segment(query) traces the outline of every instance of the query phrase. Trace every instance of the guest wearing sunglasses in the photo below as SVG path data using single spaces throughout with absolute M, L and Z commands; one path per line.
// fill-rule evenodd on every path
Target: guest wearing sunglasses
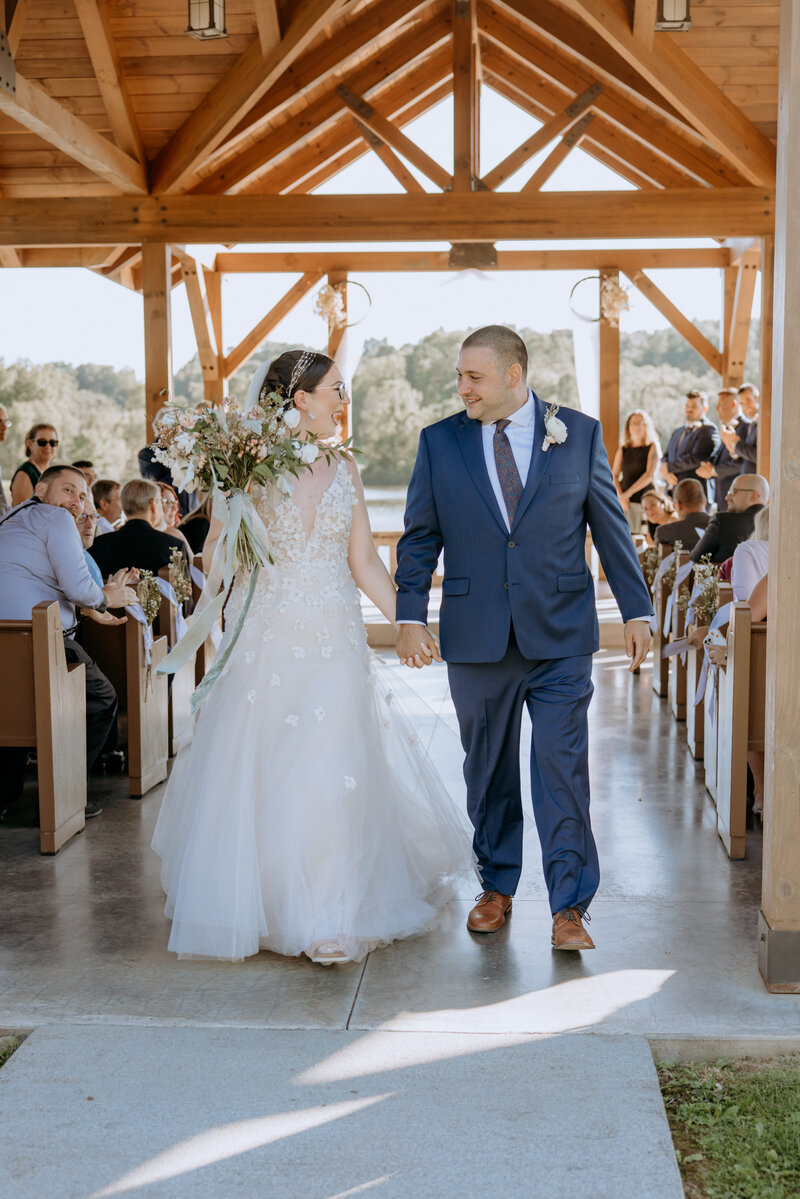
M 762 475 L 740 475 L 735 477 L 727 495 L 727 510 L 714 515 L 707 526 L 703 536 L 691 552 L 691 561 L 697 563 L 706 554 L 710 554 L 712 563 L 722 563 L 732 556 L 737 546 L 753 536 L 756 516 L 769 503 L 769 484 Z
M 50 423 L 37 423 L 29 431 L 25 440 L 26 461 L 17 468 L 11 483 L 11 504 L 15 506 L 31 498 L 41 475 L 52 463 L 59 443 L 57 432 Z

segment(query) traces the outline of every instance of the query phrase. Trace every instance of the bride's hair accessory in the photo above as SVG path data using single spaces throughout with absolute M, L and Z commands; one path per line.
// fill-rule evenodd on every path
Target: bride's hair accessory
M 291 398 L 294 394 L 296 388 L 306 370 L 312 363 L 316 357 L 316 352 L 303 351 L 293 369 L 289 384 L 286 393 L 286 398 Z

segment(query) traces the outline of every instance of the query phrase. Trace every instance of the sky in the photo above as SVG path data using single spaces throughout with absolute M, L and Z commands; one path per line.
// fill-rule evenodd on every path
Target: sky
M 570 308 L 570 290 L 587 272 L 467 272 L 440 274 L 369 274 L 352 276 L 368 290 L 369 298 L 358 286 L 350 289 L 351 319 L 360 321 L 355 339 L 384 338 L 396 346 L 415 341 L 438 328 L 457 329 L 489 323 L 510 323 L 543 331 L 571 327 L 577 318 Z M 133 368 L 141 379 L 144 368 L 142 297 L 85 269 L 0 270 L 0 356 L 6 363 L 22 358 L 37 362 L 93 362 Z M 223 315 L 226 350 L 237 343 L 295 281 L 296 275 L 235 276 L 223 278 Z M 482 99 L 482 171 L 486 172 L 541 125 L 535 120 L 486 87 Z M 652 271 L 653 281 L 692 319 L 720 319 L 721 283 L 718 270 Z M 543 190 L 632 190 L 632 186 L 576 147 L 550 178 Z M 401 192 L 401 187 L 372 152 L 317 190 L 329 194 Z M 404 131 L 439 162 L 452 162 L 452 101 L 447 99 L 406 127 Z M 314 290 L 272 331 L 271 339 L 325 348 L 326 326 L 313 312 Z M 195 354 L 196 347 L 184 290 L 181 285 L 172 291 L 173 360 L 176 371 Z M 656 330 L 668 324 L 644 298 L 630 290 L 630 311 L 622 316 L 622 330 Z M 582 283 L 576 290 L 572 306 L 585 316 L 596 315 L 596 284 Z M 577 248 L 588 243 L 578 240 L 567 242 L 496 243 L 498 248 Z M 547 147 L 500 190 L 516 190 L 551 148 Z M 709 238 L 691 241 L 625 242 L 625 246 L 715 246 Z M 217 246 L 186 247 L 209 266 Z M 241 249 L 300 250 L 297 246 L 248 246 Z M 424 243 L 424 248 L 449 248 L 443 243 Z M 418 176 L 427 190 L 435 190 L 424 177 Z M 400 248 L 384 244 L 374 249 Z M 754 316 L 758 315 L 758 288 Z

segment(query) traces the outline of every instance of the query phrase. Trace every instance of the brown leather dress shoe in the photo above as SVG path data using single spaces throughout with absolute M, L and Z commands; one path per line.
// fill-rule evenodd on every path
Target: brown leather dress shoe
M 467 923 L 468 929 L 473 932 L 486 933 L 497 931 L 505 922 L 506 915 L 512 910 L 512 897 L 493 891 L 485 891 L 478 897 L 478 902 L 469 915 Z
M 578 951 L 594 949 L 595 945 L 588 933 L 583 926 L 582 917 L 588 920 L 588 916 L 576 908 L 565 908 L 554 915 L 551 945 L 553 949 Z

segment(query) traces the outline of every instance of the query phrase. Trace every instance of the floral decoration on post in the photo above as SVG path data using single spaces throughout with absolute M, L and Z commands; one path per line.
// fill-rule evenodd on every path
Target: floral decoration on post
M 140 570 L 138 582 L 136 586 L 138 601 L 144 615 L 147 626 L 151 629 L 154 622 L 159 613 L 162 599 L 157 580 L 152 572 L 147 570 Z
M 658 569 L 660 558 L 658 547 L 649 547 L 640 555 L 640 560 L 644 578 L 652 594 L 652 591 Z
M 553 401 L 545 412 L 545 423 L 546 435 L 542 444 L 542 450 L 546 452 L 550 445 L 562 444 L 567 439 L 568 433 L 566 425 L 557 416 L 561 406 Z
M 192 598 L 192 586 L 183 552 L 176 546 L 171 551 L 168 571 L 170 584 L 173 588 L 178 603 L 181 604 Z
M 662 584 L 667 594 L 671 593 L 675 585 L 677 574 L 679 557 L 683 549 L 682 541 L 676 540 L 673 547 L 673 551 L 668 565 L 662 577 Z

